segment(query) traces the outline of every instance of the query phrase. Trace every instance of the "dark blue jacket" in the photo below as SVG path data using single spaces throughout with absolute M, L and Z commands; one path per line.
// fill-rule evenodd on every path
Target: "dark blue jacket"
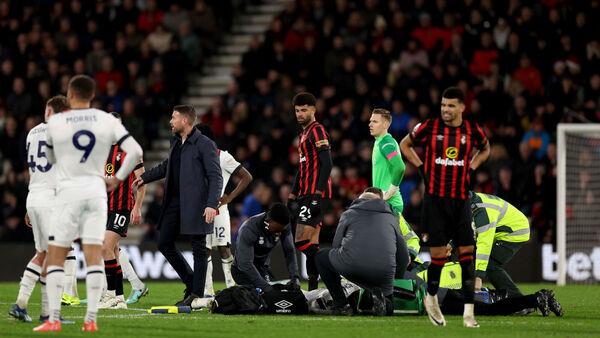
M 181 156 L 179 178 L 179 183 L 181 228 L 181 234 L 195 235 L 200 234 L 208 234 L 213 232 L 213 225 L 205 222 L 203 214 L 206 207 L 217 208 L 221 194 L 223 183 L 217 147 L 213 141 L 194 128 L 189 136 L 181 147 Z M 169 162 L 175 146 L 181 143 L 181 138 L 177 134 L 172 140 L 168 158 L 142 175 L 145 184 L 165 178 L 164 185 L 165 193 L 163 199 L 163 206 L 158 223 L 160 227 L 167 203 L 169 184 L 170 167 Z
M 233 264 L 239 271 L 246 275 L 247 279 L 252 281 L 252 285 L 260 288 L 266 292 L 272 289 L 268 282 L 262 277 L 259 270 L 264 271 L 269 269 L 270 254 L 279 241 L 281 243 L 287 263 L 290 279 L 295 280 L 297 277 L 297 261 L 293 239 L 290 225 L 278 236 L 270 232 L 267 227 L 266 220 L 266 213 L 261 213 L 246 220 L 239 228 L 236 244 L 235 256 Z

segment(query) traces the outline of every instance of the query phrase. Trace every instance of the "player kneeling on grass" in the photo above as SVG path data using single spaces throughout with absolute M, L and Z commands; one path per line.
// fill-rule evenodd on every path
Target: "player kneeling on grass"
M 391 312 L 391 305 L 389 301 L 392 297 L 394 277 L 398 275 L 403 275 L 409 262 L 408 249 L 398 226 L 398 214 L 382 199 L 383 193 L 379 189 L 379 194 L 371 192 L 364 192 L 352 204 L 349 209 L 342 214 L 335 235 L 331 249 L 322 250 L 317 256 L 317 267 L 320 275 L 332 296 L 334 306 L 331 314 L 338 315 L 351 315 L 353 312 L 340 284 L 342 275 L 349 280 L 372 292 L 376 307 L 373 312 L 377 315 L 383 315 Z
M 530 238 L 529 222 L 526 216 L 511 204 L 496 196 L 479 193 L 471 192 L 470 201 L 476 235 L 475 290 L 480 290 L 482 286 L 482 281 L 485 277 L 497 290 L 506 290 L 509 297 L 522 296 L 521 292 L 503 267 Z

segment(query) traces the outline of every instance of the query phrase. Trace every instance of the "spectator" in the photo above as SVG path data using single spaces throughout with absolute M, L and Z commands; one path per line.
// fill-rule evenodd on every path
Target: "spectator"
M 492 35 L 488 32 L 483 32 L 481 35 L 481 42 L 479 47 L 473 54 L 472 60 L 469 66 L 469 69 L 474 76 L 480 76 L 489 75 L 492 61 L 498 60 L 499 55 L 498 51 L 494 48 L 493 43 Z
M 424 50 L 419 48 L 416 40 L 410 40 L 407 45 L 407 49 L 401 52 L 398 67 L 400 71 L 405 72 L 409 71 L 412 67 L 419 66 L 425 68 L 429 67 L 429 62 L 427 54 Z
M 183 23 L 189 24 L 190 18 L 188 11 L 184 9 L 182 9 L 180 3 L 174 2 L 169 5 L 169 12 L 165 13 L 162 21 L 166 29 L 170 31 L 178 31 Z
M 97 84 L 98 91 L 102 94 L 105 94 L 107 90 L 107 83 L 110 81 L 114 82 L 117 89 L 123 88 L 124 81 L 122 73 L 114 69 L 114 64 L 113 60 L 110 56 L 106 56 L 102 58 L 101 70 L 95 74 L 95 77 Z
M 270 188 L 262 181 L 256 181 L 252 193 L 246 196 L 243 201 L 243 205 L 240 214 L 241 217 L 240 220 L 242 222 L 248 218 L 258 214 L 264 211 L 266 206 L 270 203 L 272 192 Z
M 8 108 L 15 116 L 21 123 L 28 116 L 34 112 L 32 112 L 33 104 L 33 98 L 31 94 L 26 91 L 24 79 L 20 77 L 16 77 L 13 81 L 12 87 L 12 91 L 9 95 L 6 103 Z
M 200 40 L 196 35 L 191 29 L 191 25 L 189 21 L 185 21 L 180 24 L 178 29 L 179 33 L 179 37 L 181 42 L 181 49 L 187 58 L 186 62 L 190 67 L 194 69 L 198 66 L 201 59 L 201 53 Z
M 531 64 L 531 61 L 527 55 L 523 55 L 520 60 L 519 66 L 513 73 L 513 79 L 520 82 L 529 95 L 533 96 L 541 94 L 542 86 L 541 80 L 541 76 L 539 70 L 535 66 Z
M 540 160 L 546 155 L 547 149 L 550 142 L 550 135 L 545 129 L 541 118 L 536 118 L 533 122 L 530 130 L 525 133 L 522 141 L 528 144 L 530 148 L 534 153 L 536 158 Z
M 147 40 L 151 49 L 159 55 L 164 53 L 168 50 L 170 46 L 171 40 L 174 35 L 165 29 L 164 25 L 159 24 L 153 32 L 149 34 Z
M 147 0 L 146 9 L 141 12 L 137 20 L 137 28 L 141 31 L 147 34 L 151 33 L 163 22 L 164 12 L 157 7 L 157 0 Z

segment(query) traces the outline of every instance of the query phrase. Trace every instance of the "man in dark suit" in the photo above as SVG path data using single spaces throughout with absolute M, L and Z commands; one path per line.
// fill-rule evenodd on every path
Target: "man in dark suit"
M 222 179 L 218 153 L 215 143 L 204 135 L 194 127 L 196 116 L 193 106 L 182 105 L 174 107 L 170 124 L 174 136 L 172 140 L 168 158 L 155 167 L 146 172 L 133 183 L 137 188 L 144 184 L 165 178 L 163 204 L 158 224 L 159 233 L 158 240 L 158 248 L 177 273 L 186 286 L 184 299 L 175 305 L 190 305 L 195 298 L 203 297 L 207 265 L 206 235 L 213 232 L 213 221 L 218 207 L 220 194 L 222 189 Z M 179 234 L 190 235 L 194 261 L 193 271 L 175 246 L 175 242 Z

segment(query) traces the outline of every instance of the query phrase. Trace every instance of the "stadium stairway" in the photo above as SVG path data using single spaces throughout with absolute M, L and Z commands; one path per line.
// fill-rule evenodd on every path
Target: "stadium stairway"
M 258 36 L 262 38 L 275 16 L 283 10 L 286 4 L 293 1 L 287 0 L 263 0 L 261 4 L 247 6 L 241 14 L 234 18 L 234 24 L 231 32 L 225 36 L 222 44 L 215 55 L 208 59 L 203 68 L 201 73 L 190 79 L 190 86 L 183 103 L 194 105 L 200 115 L 207 111 L 213 102 L 216 96 L 220 96 L 226 92 L 229 84 L 233 81 L 231 74 L 234 67 L 241 62 L 242 56 L 246 51 L 253 37 Z
M 231 74 L 234 67 L 241 62 L 242 56 L 247 50 L 253 37 L 257 36 L 262 40 L 272 21 L 292 0 L 263 0 L 259 4 L 246 6 L 239 15 L 234 17 L 232 31 L 226 34 L 216 54 L 206 61 L 201 72 L 191 75 L 189 79 L 190 84 L 183 100 L 183 104 L 190 104 L 195 107 L 198 115 L 204 114 L 209 108 L 217 97 L 225 93 L 228 87 L 233 81 Z M 145 168 L 152 168 L 167 157 L 170 143 L 171 132 L 166 124 L 159 131 L 159 139 L 152 141 L 151 149 L 145 151 Z M 138 242 L 144 231 L 141 227 L 130 227 L 127 237 L 124 242 L 133 244 Z M 150 183 L 147 187 L 142 213 L 145 214 L 147 207 L 153 199 L 154 192 L 158 185 Z

